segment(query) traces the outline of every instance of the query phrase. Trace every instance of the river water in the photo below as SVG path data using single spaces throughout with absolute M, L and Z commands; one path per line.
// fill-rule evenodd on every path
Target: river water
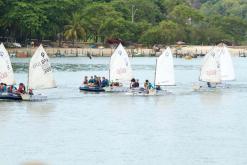
M 108 70 L 109 58 L 96 58 L 92 59 L 77 57 L 79 58 L 55 58 L 51 59 L 58 88 L 38 92 L 42 92 L 48 96 L 49 100 L 42 102 L 0 102 L 0 164 L 7 165 L 13 165 L 32 160 L 42 161 L 50 165 L 80 165 L 84 164 L 93 165 L 199 165 L 247 165 L 247 75 L 247 58 L 233 58 L 236 71 L 237 80 L 230 83 L 232 87 L 211 92 L 192 92 L 192 83 L 198 80 L 199 69 L 202 59 L 185 60 L 181 59 L 174 59 L 177 86 L 166 88 L 174 94 L 163 96 L 151 97 L 108 94 L 87 94 L 79 92 L 78 88 L 85 75 L 93 75 L 108 76 Z M 131 59 L 135 75 L 141 82 L 147 79 L 154 80 L 155 58 L 138 57 Z M 27 75 L 28 59 L 12 59 L 18 83 L 27 81 Z

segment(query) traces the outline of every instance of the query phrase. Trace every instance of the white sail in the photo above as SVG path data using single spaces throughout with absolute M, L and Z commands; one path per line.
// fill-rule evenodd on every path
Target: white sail
M 125 84 L 129 83 L 132 78 L 132 70 L 129 58 L 127 53 L 121 43 L 120 43 L 116 50 L 114 52 L 112 56 L 111 55 L 110 66 L 110 81 L 117 82 L 115 81 Z
M 217 83 L 221 82 L 221 78 L 219 64 L 217 62 L 216 52 L 217 52 L 216 48 L 214 48 L 211 50 L 205 55 L 201 69 L 200 77 L 199 80 L 201 81 L 213 83 Z
M 155 81 L 155 85 L 165 86 L 166 85 L 175 85 L 174 67 L 173 60 L 173 56 L 170 48 L 168 47 L 157 60 L 156 68 Z
M 221 80 L 224 81 L 228 81 L 235 80 L 235 75 L 234 68 L 231 56 L 227 48 L 225 47 L 227 46 L 224 46 L 220 48 L 219 56 L 219 60 L 221 75 Z
M 56 87 L 56 84 L 53 76 L 52 69 L 50 63 L 49 58 L 42 45 L 40 45 L 38 49 L 36 51 L 31 59 L 29 67 L 29 73 L 28 84 L 30 89 L 39 89 L 52 88 Z
M 8 84 L 6 85 L 11 85 L 15 84 L 14 75 L 10 59 L 9 55 L 3 44 L 1 42 L 0 47 L 0 59 L 1 63 L 0 68 L 0 82 L 3 83 Z

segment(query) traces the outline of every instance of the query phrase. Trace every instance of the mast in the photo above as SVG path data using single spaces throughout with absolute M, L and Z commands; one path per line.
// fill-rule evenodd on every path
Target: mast
M 156 86 L 155 82 L 156 78 L 156 74 L 157 66 L 157 57 L 156 59 L 155 71 L 154 82 L 154 88 Z
M 27 80 L 27 93 L 29 90 L 29 80 L 30 68 L 30 64 L 32 56 L 31 58 L 30 56 L 28 68 L 28 72 L 27 77 L 28 75 Z M 30 52 L 31 52 L 31 51 L 30 50 Z
M 111 68 L 110 70 L 111 64 L 111 59 L 110 57 L 109 70 L 108 76 L 109 80 L 109 85 L 111 83 L 110 80 L 110 74 Z

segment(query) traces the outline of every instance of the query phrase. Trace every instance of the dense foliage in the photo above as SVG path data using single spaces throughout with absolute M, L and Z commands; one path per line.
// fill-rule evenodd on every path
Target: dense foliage
M 18 42 L 23 43 L 29 39 L 48 40 L 56 41 L 61 40 L 76 41 L 99 42 L 105 42 L 110 39 L 120 39 L 126 42 L 135 43 L 141 43 L 151 45 L 158 43 L 163 44 L 173 44 L 178 41 L 182 41 L 192 44 L 213 44 L 224 40 L 236 44 L 246 43 L 247 39 L 247 0 L 51 0 L 0 0 L 0 38 L 9 37 Z

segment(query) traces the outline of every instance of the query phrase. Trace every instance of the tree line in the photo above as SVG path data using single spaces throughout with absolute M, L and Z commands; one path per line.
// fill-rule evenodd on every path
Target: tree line
M 94 42 L 105 43 L 110 40 L 118 39 L 130 43 L 139 43 L 148 45 L 159 44 L 173 44 L 178 41 L 182 41 L 189 44 L 214 44 L 223 40 L 235 44 L 243 44 L 247 43 L 247 4 L 246 0 L 51 0 L 0 0 L 0 37 L 12 37 L 16 42 L 24 43 L 30 39 L 59 41 L 64 40 L 75 42 L 76 41 Z

